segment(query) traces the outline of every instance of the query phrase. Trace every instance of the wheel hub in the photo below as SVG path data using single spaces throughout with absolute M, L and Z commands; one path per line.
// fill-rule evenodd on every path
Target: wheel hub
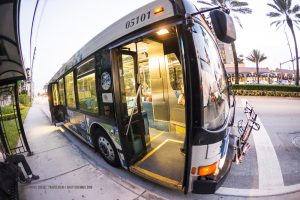
M 98 143 L 99 149 L 101 152 L 108 160 L 113 161 L 114 161 L 115 157 L 114 151 L 109 141 L 105 138 L 101 136 L 100 136 L 98 140 Z

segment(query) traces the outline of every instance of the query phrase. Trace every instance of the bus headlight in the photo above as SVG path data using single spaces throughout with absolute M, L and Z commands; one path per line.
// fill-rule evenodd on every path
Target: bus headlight
M 211 174 L 215 174 L 215 173 L 218 169 L 218 162 L 215 162 L 217 163 L 212 163 L 214 164 L 206 166 L 202 166 L 198 167 L 198 176 L 206 176 Z

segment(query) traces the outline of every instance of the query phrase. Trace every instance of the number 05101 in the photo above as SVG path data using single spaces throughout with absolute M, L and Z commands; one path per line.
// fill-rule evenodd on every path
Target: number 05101
M 147 13 L 144 13 L 136 17 L 131 19 L 131 20 L 126 22 L 125 28 L 127 29 L 132 27 L 140 23 L 150 19 L 151 13 L 149 10 Z

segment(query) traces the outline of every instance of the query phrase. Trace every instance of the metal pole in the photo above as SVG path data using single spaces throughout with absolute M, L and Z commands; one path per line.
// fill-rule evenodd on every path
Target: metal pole
M 16 82 L 14 85 L 14 92 L 16 107 L 17 114 L 19 125 L 19 126 L 21 133 L 22 138 L 27 151 L 28 151 L 28 156 L 34 155 L 33 154 L 30 149 L 25 133 L 22 120 L 21 115 L 19 103 L 18 94 L 18 86 Z
M 281 62 L 280 65 L 280 82 L 282 82 L 282 66 L 281 68 L 282 64 Z
M 287 34 L 285 31 L 285 35 L 288 43 L 287 42 L 291 56 L 291 58 L 293 69 L 293 73 L 295 74 L 294 64 L 294 60 L 291 49 Z
M 9 148 L 6 142 L 3 130 L 2 131 L 2 127 L 0 124 L 0 139 L 1 139 L 0 143 L 1 143 L 3 147 L 5 152 L 3 152 L 9 154 L 10 152 Z
M 34 50 L 32 62 L 31 68 L 31 72 L 29 73 L 31 73 L 30 78 L 31 79 L 30 84 L 30 101 L 32 105 L 33 97 L 33 68 L 34 64 L 33 66 L 34 63 L 36 51 L 36 47 L 35 46 Z

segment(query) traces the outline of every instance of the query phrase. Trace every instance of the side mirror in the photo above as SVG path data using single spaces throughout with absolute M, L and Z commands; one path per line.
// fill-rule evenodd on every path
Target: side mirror
M 226 14 L 226 13 L 219 10 L 214 10 L 210 12 L 211 21 L 213 26 L 214 31 L 218 39 L 223 42 L 227 43 L 231 43 L 235 41 L 236 39 L 236 33 L 234 25 L 233 20 L 230 15 Z

